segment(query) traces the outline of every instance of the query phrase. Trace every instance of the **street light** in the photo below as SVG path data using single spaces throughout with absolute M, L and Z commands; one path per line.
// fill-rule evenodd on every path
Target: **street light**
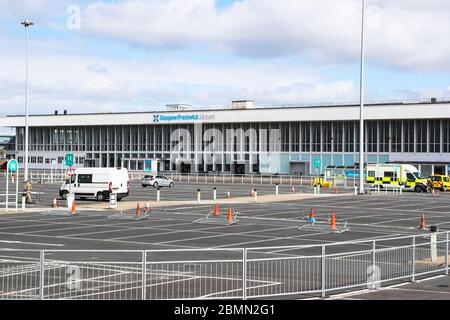
M 24 21 L 20 23 L 25 27 L 26 31 L 26 86 L 25 107 L 25 154 L 24 159 L 25 163 L 24 178 L 26 182 L 28 179 L 28 148 L 29 150 L 28 141 L 28 130 L 29 132 L 28 123 L 28 29 L 29 27 L 34 25 L 34 23 L 28 20 Z
M 359 193 L 362 194 L 364 193 L 364 34 L 365 24 L 364 26 L 365 20 L 364 18 L 365 14 L 365 0 L 362 0 L 362 13 L 361 36 L 361 52 L 360 75 L 360 155 L 359 166 L 360 184 Z

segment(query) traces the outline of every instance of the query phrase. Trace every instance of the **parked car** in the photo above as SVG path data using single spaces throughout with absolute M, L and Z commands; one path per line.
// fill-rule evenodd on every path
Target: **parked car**
M 450 180 L 448 176 L 442 175 L 433 175 L 429 178 L 431 182 L 431 187 L 436 189 L 440 189 L 441 191 L 445 191 L 450 190 Z
M 167 187 L 172 188 L 175 186 L 175 182 L 173 180 L 161 175 L 145 175 L 141 180 L 141 184 L 143 187 L 152 186 L 155 188 L 162 187 Z

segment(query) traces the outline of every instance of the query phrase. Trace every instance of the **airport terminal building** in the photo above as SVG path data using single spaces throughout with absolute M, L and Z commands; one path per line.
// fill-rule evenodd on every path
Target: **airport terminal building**
M 323 172 L 327 168 L 357 167 L 359 159 L 359 105 L 333 105 L 282 107 L 255 107 L 252 101 L 235 101 L 229 108 L 217 109 L 197 109 L 184 105 L 169 105 L 166 110 L 158 112 L 99 113 L 87 114 L 53 114 L 33 115 L 29 117 L 29 159 L 30 169 L 49 169 L 62 164 L 66 153 L 75 154 L 75 167 L 125 167 L 131 170 L 144 170 L 148 160 L 157 160 L 159 171 L 166 172 L 201 173 L 213 171 L 223 173 L 244 174 L 280 174 L 307 175 Z M 424 175 L 450 173 L 450 100 L 433 100 L 374 103 L 367 104 L 365 108 L 365 141 L 366 163 L 408 163 L 417 165 Z M 11 115 L 0 119 L 0 126 L 16 128 L 16 159 L 23 164 L 25 121 L 24 116 Z

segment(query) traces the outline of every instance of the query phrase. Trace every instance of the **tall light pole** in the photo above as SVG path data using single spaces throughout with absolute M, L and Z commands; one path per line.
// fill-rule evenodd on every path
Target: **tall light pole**
M 26 20 L 20 23 L 25 27 L 26 33 L 26 85 L 25 106 L 25 154 L 24 159 L 25 163 L 24 176 L 24 180 L 27 181 L 28 179 L 28 153 L 29 147 L 28 142 L 29 144 L 28 137 L 29 135 L 28 130 L 29 132 L 28 124 L 28 115 L 29 117 L 28 110 L 28 29 L 29 27 L 34 25 L 34 23 L 29 21 L 30 20 Z
M 364 61 L 365 56 L 364 53 L 364 45 L 365 15 L 365 0 L 362 0 L 362 13 L 361 36 L 361 51 L 360 74 L 360 140 L 360 148 L 359 171 L 359 175 L 360 179 L 359 193 L 362 194 L 364 193 L 364 181 L 365 183 L 364 176 Z

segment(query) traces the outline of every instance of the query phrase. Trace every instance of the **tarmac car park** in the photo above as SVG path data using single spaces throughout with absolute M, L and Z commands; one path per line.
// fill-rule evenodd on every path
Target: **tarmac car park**
M 45 248 L 46 284 L 44 299 L 96 298 L 101 299 L 139 299 L 141 290 L 139 278 L 142 267 L 139 263 L 141 255 L 132 250 L 147 250 L 147 299 L 240 298 L 242 247 L 247 249 L 247 294 L 254 297 L 320 298 L 321 245 L 326 245 L 327 295 L 348 291 L 334 289 L 339 286 L 365 286 L 367 271 L 374 257 L 379 261 L 383 279 L 383 288 L 391 283 L 387 279 L 405 275 L 404 283 L 411 279 L 411 259 L 416 259 L 416 272 L 433 272 L 438 275 L 443 274 L 444 238 L 439 238 L 437 262 L 430 262 L 430 229 L 418 229 L 423 212 L 428 226 L 438 226 L 444 236 L 450 225 L 447 193 L 438 195 L 409 193 L 354 196 L 352 190 L 339 190 L 338 195 L 327 189 L 320 195 L 312 195 L 312 186 L 297 187 L 298 194 L 293 194 L 289 185 L 279 186 L 280 197 L 291 197 L 288 201 L 265 202 L 265 196 L 276 198 L 274 185 L 180 183 L 179 187 L 162 191 L 165 203 L 158 207 L 154 201 L 148 219 L 127 221 L 110 219 L 112 212 L 105 204 L 94 202 L 80 204 L 77 216 L 49 214 L 50 198 L 32 213 L 1 215 L 0 220 L 1 245 L 9 252 L 3 252 L 5 261 L 14 256 L 15 262 L 25 267 L 10 275 L 2 290 L 12 297 L 20 295 L 32 298 L 35 291 L 26 288 L 35 282 L 34 256 L 40 253 L 26 250 Z M 236 225 L 201 225 L 192 222 L 205 216 L 212 206 L 212 195 L 214 186 L 218 187 L 220 214 L 224 216 L 229 206 L 240 213 Z M 389 297 L 415 298 L 411 294 L 421 290 L 421 298 L 428 296 L 446 298 L 440 282 L 434 281 L 434 287 L 386 291 Z M 126 198 L 130 208 L 123 211 L 129 216 L 134 216 L 136 203 L 148 200 L 148 194 L 142 188 L 138 179 L 131 183 L 131 197 Z M 66 265 L 82 266 L 83 284 L 78 290 L 67 290 Z M 338 227 L 348 222 L 349 231 L 344 233 L 331 233 L 325 229 L 330 212 L 335 212 Z M 317 229 L 299 229 L 312 207 L 315 211 Z M 35 184 L 35 190 L 49 193 L 57 184 Z M 196 187 L 203 190 L 202 204 L 194 204 Z M 250 190 L 256 186 L 261 193 L 257 201 L 250 199 Z M 30 279 L 20 287 L 7 286 L 6 283 L 16 283 L 20 277 Z M 232 190 L 233 199 L 226 199 L 226 190 Z M 417 248 L 415 257 L 410 254 L 414 244 Z M 236 197 L 245 198 L 242 204 Z M 371 294 L 382 295 L 380 290 Z

